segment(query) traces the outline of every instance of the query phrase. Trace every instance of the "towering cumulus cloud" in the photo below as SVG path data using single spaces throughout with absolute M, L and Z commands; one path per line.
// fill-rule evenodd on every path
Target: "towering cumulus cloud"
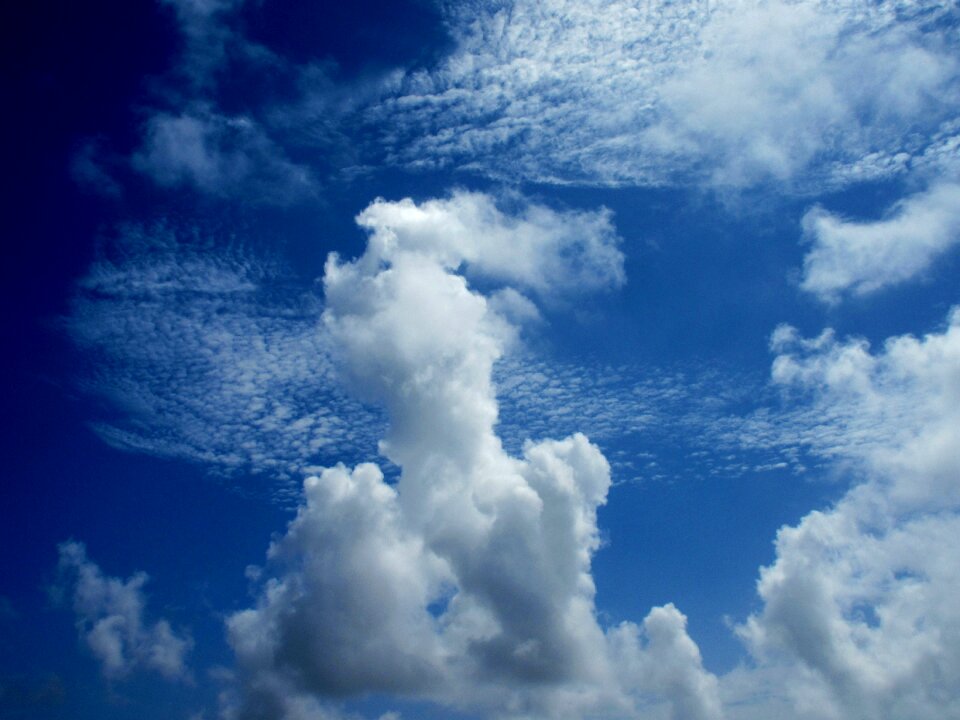
M 762 570 L 758 588 L 765 606 L 740 629 L 752 650 L 787 690 L 798 717 L 877 719 L 956 717 L 960 709 L 960 614 L 955 598 L 960 576 L 955 547 L 960 528 L 960 454 L 957 442 L 960 415 L 955 398 L 960 397 L 960 309 L 953 309 L 946 330 L 919 339 L 907 336 L 890 339 L 882 352 L 870 353 L 864 342 L 839 343 L 828 333 L 815 340 L 803 341 L 787 328 L 775 335 L 775 347 L 782 352 L 773 366 L 776 382 L 817 389 L 817 403 L 826 416 L 837 405 L 848 408 L 843 424 L 850 437 L 848 456 L 867 477 L 830 509 L 810 513 L 798 525 L 781 529 L 776 540 L 777 561 Z M 879 426 L 889 429 L 878 439 L 873 429 Z
M 578 717 L 584 714 L 631 714 L 637 694 L 662 695 L 663 710 L 688 719 L 716 715 L 714 679 L 702 670 L 697 649 L 685 634 L 683 616 L 671 607 L 655 610 L 642 628 L 627 624 L 607 634 L 596 621 L 591 559 L 599 544 L 595 511 L 605 502 L 610 481 L 608 461 L 583 435 L 526 444 L 522 458 L 508 456 L 494 430 L 498 409 L 491 377 L 493 364 L 508 349 L 517 331 L 466 279 L 475 276 L 540 295 L 566 286 L 595 288 L 622 283 L 622 261 L 607 213 L 561 213 L 529 204 L 507 215 L 487 195 L 457 194 L 448 199 L 424 203 L 375 201 L 357 219 L 371 233 L 365 254 L 351 263 L 331 255 L 325 271 L 326 310 L 324 318 L 349 386 L 359 396 L 385 405 L 391 422 L 380 451 L 403 470 L 397 485 L 387 484 L 375 464 L 331 468 L 305 482 L 305 500 L 287 533 L 269 548 L 269 575 L 255 608 L 233 615 L 228 622 L 230 640 L 238 657 L 243 685 L 233 712 L 244 718 L 294 717 L 304 703 L 322 703 L 363 691 L 399 692 L 502 717 Z M 636 670 L 658 651 L 670 659 L 658 683 Z

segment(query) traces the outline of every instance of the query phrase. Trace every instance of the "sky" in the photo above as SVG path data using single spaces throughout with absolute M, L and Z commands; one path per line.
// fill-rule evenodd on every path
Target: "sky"
M 3 6 L 2 76 L 6 92 L 2 283 L 3 476 L 0 498 L 0 717 L 45 720 L 761 720 L 914 720 L 960 718 L 960 306 L 960 5 L 908 0 L 362 0 L 350 4 L 281 0 L 47 0 Z

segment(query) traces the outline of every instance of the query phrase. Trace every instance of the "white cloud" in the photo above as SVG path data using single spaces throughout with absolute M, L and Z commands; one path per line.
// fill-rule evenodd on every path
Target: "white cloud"
M 284 503 L 299 495 L 299 478 L 313 466 L 370 457 L 385 426 L 382 414 L 343 395 L 331 357 L 331 342 L 321 322 L 322 304 L 310 286 L 234 244 L 225 244 L 194 229 L 160 225 L 122 227 L 79 284 L 66 325 L 84 356 L 80 387 L 103 401 L 92 426 L 105 441 L 125 450 L 198 462 L 215 472 L 238 475 L 249 471 L 272 479 L 268 486 Z M 524 440 L 584 432 L 610 450 L 615 482 L 722 474 L 739 476 L 754 466 L 786 462 L 797 469 L 796 444 L 804 437 L 777 430 L 784 421 L 783 412 L 744 419 L 729 416 L 731 406 L 763 393 L 763 378 L 700 367 L 666 369 L 641 365 L 572 365 L 516 349 L 496 362 L 493 376 L 500 402 L 498 433 L 512 453 L 521 453 Z M 572 213 L 567 216 L 582 233 L 555 230 L 563 213 L 539 225 L 543 238 L 531 239 L 537 228 L 528 212 L 509 217 L 494 209 L 469 230 L 451 217 L 455 207 L 493 206 L 490 198 L 467 195 L 414 207 L 411 216 L 446 220 L 471 239 L 464 252 L 476 253 L 482 230 L 494 237 L 522 224 L 529 242 L 523 253 L 543 252 L 580 257 L 580 268 L 568 274 L 554 263 L 529 263 L 513 268 L 501 258 L 506 273 L 543 288 L 551 302 L 560 294 L 622 281 L 618 243 L 605 213 Z M 540 312 L 530 299 L 506 285 L 491 292 L 487 306 L 513 324 L 536 323 Z M 383 230 L 429 247 L 430 224 L 392 218 Z M 628 437 L 656 457 L 640 466 L 635 453 L 616 449 Z M 490 248 L 506 258 L 510 252 L 499 242 Z M 296 478 L 297 482 L 277 487 L 276 478 Z M 676 458 L 681 439 L 684 461 Z M 378 213 L 389 203 L 371 205 Z
M 596 212 L 560 212 L 515 198 L 521 205 L 515 214 L 505 214 L 489 194 L 461 191 L 444 200 L 431 200 L 418 205 L 408 199 L 397 202 L 375 201 L 358 216 L 357 223 L 371 233 L 369 256 L 376 262 L 388 261 L 397 253 L 419 252 L 433 256 L 446 268 L 455 269 L 464 263 L 466 275 L 478 275 L 532 290 L 543 296 L 616 288 L 624 283 L 623 256 L 618 247 L 620 241 L 612 224 L 612 213 L 604 209 Z
M 775 562 L 762 570 L 758 590 L 765 605 L 739 629 L 759 664 L 779 682 L 797 717 L 842 718 L 943 718 L 960 712 L 960 614 L 955 601 L 960 575 L 953 550 L 960 527 L 960 454 L 956 438 L 960 422 L 960 310 L 954 309 L 945 330 L 919 339 L 907 335 L 890 339 L 881 352 L 871 353 L 864 342 L 838 343 L 829 332 L 812 341 L 802 341 L 789 329 L 781 329 L 774 338 L 781 353 L 774 365 L 775 382 L 813 390 L 816 407 L 830 413 L 839 405 L 851 422 L 841 427 L 849 437 L 842 454 L 865 479 L 828 510 L 812 512 L 796 526 L 782 528 L 777 536 Z M 862 432 L 880 426 L 881 433 Z
M 662 607 L 653 607 L 640 628 L 632 623 L 623 623 L 610 635 L 623 673 L 631 677 L 639 688 L 668 699 L 670 718 L 676 720 L 709 720 L 722 717 L 717 678 L 703 669 L 699 649 L 686 632 L 686 618 L 672 603 Z M 642 643 L 641 636 L 646 639 L 646 646 Z
M 697 182 L 739 187 L 773 179 L 801 189 L 899 173 L 905 165 L 880 160 L 920 154 L 942 124 L 957 117 L 958 66 L 949 9 L 924 3 L 794 2 L 635 3 L 630 0 L 517 2 L 447 6 L 456 49 L 439 67 L 402 78 L 395 95 L 370 110 L 371 119 L 391 123 L 384 135 L 389 160 L 420 167 L 452 165 L 498 177 L 560 183 L 646 185 Z
M 940 183 L 923 192 L 910 196 L 894 205 L 883 219 L 871 222 L 856 222 L 847 220 L 821 208 L 811 209 L 803 218 L 804 235 L 814 245 L 804 259 L 804 275 L 801 287 L 826 301 L 835 301 L 844 293 L 862 295 L 908 280 L 925 271 L 940 254 L 960 241 L 960 185 L 953 183 Z
M 273 477 L 300 477 L 309 467 L 344 456 L 369 455 L 383 427 L 382 415 L 343 395 L 330 355 L 330 339 L 321 324 L 322 304 L 310 287 L 248 251 L 203 235 L 199 230 L 162 224 L 120 227 L 78 286 L 66 326 L 89 362 L 81 380 L 84 389 L 107 401 L 93 428 L 108 442 L 120 448 L 203 463 L 217 471 L 266 473 Z M 624 281 L 619 243 L 607 211 L 559 213 L 524 203 L 516 216 L 503 214 L 486 195 L 463 193 L 418 207 L 409 202 L 372 204 L 362 216 L 363 221 L 380 229 L 371 231 L 429 247 L 440 223 L 447 222 L 463 237 L 464 253 L 475 258 L 484 238 L 491 238 L 491 260 L 468 265 L 487 277 L 501 276 L 550 299 L 562 291 L 581 293 Z M 537 316 L 536 307 L 517 290 L 505 286 L 494 294 L 497 306 L 526 321 Z M 519 238 L 511 265 L 507 234 L 513 229 Z M 568 272 L 557 261 L 560 254 L 577 260 L 577 268 Z M 531 262 L 538 251 L 544 262 Z
M 215 74 L 225 62 L 229 48 L 239 46 L 241 50 L 249 46 L 228 24 L 230 12 L 241 6 L 245 0 L 160 0 L 160 2 L 173 8 L 185 42 L 184 56 L 179 69 L 196 89 L 203 90 L 215 82 Z
M 434 67 L 412 71 L 401 69 L 337 85 L 319 64 L 297 64 L 244 37 L 235 12 L 241 3 L 168 0 L 176 9 L 186 43 L 186 53 L 168 79 L 169 111 L 158 111 L 148 123 L 145 144 L 135 159 L 140 168 L 163 185 L 191 181 L 198 190 L 224 196 L 247 188 L 255 196 L 277 181 L 305 196 L 315 185 L 306 168 L 288 158 L 299 148 L 312 147 L 314 172 L 341 170 L 347 177 L 387 163 L 419 168 L 452 166 L 502 179 L 567 184 L 648 186 L 698 184 L 742 188 L 773 180 L 801 193 L 917 171 L 930 163 L 929 152 L 956 123 L 960 86 L 951 8 L 924 2 L 732 0 L 678 4 L 667 0 L 549 0 L 442 4 L 455 49 Z M 218 109 L 222 78 L 234 64 L 257 77 L 283 77 L 294 90 L 285 98 L 251 99 L 242 115 Z M 247 187 L 235 179 L 239 176 L 264 179 Z
M 318 187 L 310 169 L 292 162 L 254 119 L 243 116 L 226 116 L 203 106 L 196 106 L 180 114 L 156 113 L 146 122 L 144 146 L 132 157 L 132 166 L 163 186 L 189 185 L 202 192 L 225 197 L 242 193 L 243 197 L 256 201 L 283 204 L 314 196 Z
M 273 478 L 300 474 L 305 467 L 329 456 L 332 446 L 340 453 L 374 447 L 381 419 L 337 390 L 327 339 L 320 326 L 321 306 L 308 285 L 295 282 L 282 270 L 233 245 L 224 246 L 194 230 L 159 225 L 122 227 L 115 242 L 106 245 L 78 288 L 66 326 L 89 362 L 82 379 L 83 388 L 107 401 L 94 427 L 106 441 L 125 449 L 207 463 L 216 470 L 267 473 Z
M 186 184 L 221 197 L 255 197 L 275 202 L 314 196 L 321 173 L 352 177 L 388 163 L 417 168 L 452 166 L 501 179 L 565 184 L 650 186 L 698 184 L 742 188 L 772 180 L 803 193 L 921 170 L 932 162 L 930 153 L 957 122 L 960 85 L 951 7 L 925 2 L 734 0 L 676 3 L 669 0 L 528 0 L 441 4 L 455 48 L 434 67 L 410 71 L 401 68 L 347 82 L 333 83 L 328 65 L 294 62 L 244 36 L 237 0 L 166 0 L 176 11 L 186 46 L 182 57 L 160 84 L 165 103 L 146 122 L 144 144 L 133 158 L 135 166 L 162 185 Z M 258 95 L 252 88 L 243 111 L 223 110 L 224 79 L 238 70 L 286 91 Z M 297 160 L 308 147 L 312 158 L 309 166 Z
M 880 147 L 889 154 L 899 151 L 907 140 L 903 125 L 924 124 L 929 134 L 938 128 L 932 120 L 955 116 L 957 65 L 952 54 L 940 46 L 939 36 L 925 37 L 910 23 L 891 24 L 888 7 L 853 4 L 761 2 L 718 7 L 700 34 L 700 54 L 663 84 L 661 99 L 665 116 L 647 131 L 644 138 L 671 154 L 705 153 L 710 180 L 719 185 L 748 186 L 767 179 L 791 182 L 812 174 L 812 181 L 830 182 L 823 159 L 850 165 Z
M 249 704 L 264 706 L 264 687 L 325 697 L 374 691 L 400 692 L 501 717 L 568 717 L 586 714 L 633 715 L 638 698 L 658 697 L 667 710 L 703 712 L 697 717 L 715 717 L 715 689 L 683 627 L 683 617 L 670 608 L 654 612 L 644 626 L 649 642 L 641 649 L 638 634 L 618 633 L 615 650 L 654 664 L 661 654 L 672 669 L 653 683 L 620 673 L 611 641 L 597 622 L 590 564 L 600 542 L 595 517 L 610 485 L 609 467 L 601 452 L 582 435 L 525 444 L 521 458 L 506 454 L 494 430 L 498 411 L 492 380 L 493 366 L 516 332 L 457 271 L 462 267 L 536 287 L 543 282 L 543 268 L 559 268 L 551 254 L 570 253 L 559 220 L 540 207 L 505 217 L 483 196 L 456 195 L 449 200 L 425 204 L 374 202 L 357 220 L 372 230 L 365 254 L 351 263 L 331 255 L 325 272 L 325 324 L 353 391 L 386 407 L 390 421 L 380 452 L 403 469 L 396 487 L 387 485 L 375 465 L 331 468 L 305 483 L 305 503 L 285 534 L 270 547 L 268 571 L 255 608 L 232 615 L 228 622 L 230 640 L 238 658 Z M 518 229 L 520 263 L 507 267 L 498 234 L 502 225 Z M 596 228 L 587 215 L 569 214 L 572 229 Z M 542 265 L 524 265 L 526 254 L 538 256 Z M 478 245 L 481 228 L 492 241 Z
M 142 590 L 149 577 L 143 573 L 137 573 L 125 581 L 103 575 L 99 567 L 88 559 L 83 544 L 71 541 L 59 545 L 59 571 L 69 584 L 80 637 L 100 663 L 104 676 L 109 679 L 119 679 L 140 668 L 156 671 L 170 679 L 185 679 L 190 677 L 184 659 L 194 643 L 189 637 L 174 632 L 168 621 L 162 619 L 151 625 L 144 622 L 145 599 Z
M 290 668 L 296 675 L 302 690 L 337 696 L 371 690 L 394 691 L 433 685 L 442 673 L 442 658 L 430 616 L 423 608 L 440 592 L 445 573 L 444 563 L 424 547 L 420 539 L 403 528 L 394 489 L 385 483 L 378 467 L 369 464 L 359 466 L 352 472 L 340 465 L 306 481 L 305 501 L 284 537 L 272 544 L 268 557 L 277 566 L 287 568 L 285 575 L 268 585 L 260 607 L 233 615 L 229 622 L 230 640 L 243 665 L 255 669 L 271 667 Z

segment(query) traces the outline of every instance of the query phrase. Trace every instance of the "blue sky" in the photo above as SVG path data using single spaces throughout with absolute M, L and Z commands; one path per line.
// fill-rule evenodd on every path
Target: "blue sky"
M 241 720 L 556 719 L 950 718 L 960 716 L 960 570 L 953 551 L 960 533 L 960 308 L 960 67 L 955 3 L 862 1 L 415 0 L 337 4 L 273 0 L 138 0 L 6 8 L 3 75 L 16 109 L 3 117 L 8 149 L 3 280 L 5 478 L 0 505 L 0 716 L 15 718 L 165 718 Z

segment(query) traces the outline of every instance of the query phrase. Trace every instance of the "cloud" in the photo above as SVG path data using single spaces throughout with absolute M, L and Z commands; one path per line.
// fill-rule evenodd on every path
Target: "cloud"
M 627 185 L 706 184 L 745 188 L 770 179 L 801 190 L 897 174 L 948 123 L 956 118 L 958 68 L 949 9 L 910 4 L 853 2 L 637 3 L 621 0 L 517 2 L 447 5 L 456 49 L 438 67 L 405 75 L 394 92 L 368 112 L 371 120 L 390 123 L 383 134 L 387 161 L 425 168 L 450 165 L 495 177 L 565 184 Z
M 78 286 L 66 327 L 88 361 L 80 379 L 84 390 L 106 401 L 93 426 L 103 439 L 120 448 L 203 463 L 218 471 L 269 473 L 272 479 L 301 474 L 305 467 L 328 455 L 333 446 L 340 453 L 373 448 L 381 419 L 344 395 L 337 387 L 325 334 L 319 327 L 322 307 L 309 285 L 295 281 L 281 267 L 259 259 L 256 253 L 185 228 L 159 224 L 119 228 L 116 239 L 104 243 L 98 259 Z
M 240 20 L 241 2 L 167 1 L 175 8 L 185 42 L 184 54 L 162 84 L 165 101 L 146 123 L 144 145 L 134 157 L 136 166 L 162 185 L 185 183 L 220 197 L 264 197 L 269 201 L 290 200 L 288 191 L 263 192 L 278 183 L 299 198 L 315 195 L 319 173 L 352 177 L 384 164 L 424 169 L 450 166 L 499 179 L 562 184 L 631 186 L 704 185 L 727 188 L 754 187 L 771 180 L 792 191 L 808 192 L 923 171 L 945 137 L 955 136 L 960 77 L 952 28 L 954 9 L 917 3 L 773 1 L 676 3 L 657 0 L 639 4 L 626 0 L 484 2 L 442 5 L 454 49 L 430 68 L 395 69 L 343 82 L 332 82 L 330 65 L 296 62 L 245 37 Z M 230 101 L 230 76 L 251 77 L 242 112 Z M 295 160 L 308 148 L 313 158 L 309 166 Z
M 161 4 L 169 6 L 173 9 L 185 42 L 184 54 L 178 70 L 184 74 L 195 90 L 209 89 L 216 79 L 215 75 L 226 61 L 230 48 L 251 49 L 246 41 L 231 28 L 229 22 L 231 12 L 242 6 L 245 0 L 160 0 Z
M 686 632 L 686 618 L 672 603 L 652 609 L 640 628 L 632 623 L 622 623 L 612 634 L 612 640 L 624 673 L 634 678 L 636 685 L 648 692 L 668 698 L 669 717 L 673 719 L 708 720 L 722 717 L 717 678 L 703 669 L 699 649 Z M 646 639 L 646 646 L 641 640 L 641 636 Z
M 299 67 L 248 38 L 242 30 L 241 12 L 245 0 L 160 0 L 173 9 L 184 45 L 167 72 L 155 79 L 142 130 L 142 143 L 129 157 L 130 166 L 162 187 L 188 187 L 198 193 L 222 199 L 241 199 L 246 203 L 288 204 L 318 199 L 321 187 L 317 174 L 319 163 L 308 164 L 294 159 L 302 142 L 294 142 L 296 134 L 277 120 L 290 114 L 278 98 L 283 96 L 288 83 L 296 84 L 300 75 L 316 79 L 324 73 L 311 66 Z M 237 76 L 244 78 L 243 101 L 239 106 L 232 84 Z M 344 141 L 344 135 L 338 134 L 335 141 Z
M 160 81 L 133 166 L 164 187 L 184 184 L 217 197 L 288 203 L 317 196 L 321 178 L 352 178 L 388 164 L 421 169 L 453 167 L 498 179 L 561 184 L 630 186 L 703 185 L 726 188 L 756 187 L 767 181 L 804 193 L 929 170 L 945 138 L 956 137 L 960 77 L 953 26 L 956 9 L 919 3 L 756 0 L 685 3 L 619 0 L 442 3 L 454 49 L 430 68 L 397 68 L 338 82 L 333 62 L 300 63 L 248 38 L 243 31 L 242 0 L 164 0 L 175 12 L 184 41 L 183 53 Z M 232 78 L 246 82 L 240 107 Z
M 199 230 L 168 223 L 123 226 L 104 244 L 86 276 L 78 284 L 65 325 L 81 354 L 76 377 L 81 390 L 99 401 L 90 424 L 105 442 L 123 450 L 198 463 L 216 474 L 258 477 L 243 488 L 271 493 L 282 505 L 298 502 L 300 479 L 318 466 L 370 459 L 385 428 L 384 413 L 345 394 L 333 357 L 334 346 L 322 322 L 323 303 L 312 287 L 258 253 Z M 520 454 L 527 438 L 563 437 L 581 431 L 605 449 L 615 483 L 743 476 L 759 468 L 786 468 L 798 474 L 829 461 L 851 439 L 839 430 L 853 421 L 835 407 L 828 411 L 778 402 L 763 378 L 730 367 L 570 364 L 518 344 L 494 363 L 493 380 L 499 399 L 497 433 L 511 454 Z M 544 252 L 567 253 L 570 244 L 581 254 L 578 271 L 551 271 L 557 282 L 542 283 L 545 264 L 534 263 L 526 276 L 543 288 L 549 302 L 563 302 L 563 293 L 578 293 L 600 282 L 619 282 L 618 244 L 600 213 L 569 216 L 594 234 L 600 249 L 597 260 L 582 255 L 590 245 L 541 225 L 546 239 L 535 241 Z M 513 326 L 537 323 L 538 306 L 518 290 L 486 277 L 488 308 Z M 526 222 L 522 204 L 515 215 L 504 215 L 497 226 L 485 218 L 464 232 L 472 238 Z M 393 220 L 399 230 L 382 229 L 426 246 L 431 233 L 420 225 Z M 424 205 L 445 222 L 452 218 L 453 199 L 446 200 Z M 880 429 L 865 426 L 860 433 L 876 437 Z M 743 415 L 745 402 L 760 409 Z M 588 284 L 576 279 L 585 273 L 594 279 Z
M 380 451 L 403 470 L 395 486 L 386 484 L 376 465 L 335 466 L 306 481 L 304 503 L 285 534 L 270 545 L 266 576 L 254 607 L 229 617 L 228 630 L 241 673 L 242 717 L 273 717 L 263 688 L 327 698 L 390 691 L 501 717 L 563 717 L 591 713 L 634 714 L 635 695 L 715 718 L 714 689 L 675 609 L 653 614 L 644 627 L 650 642 L 641 648 L 638 635 L 618 634 L 615 648 L 636 657 L 669 656 L 672 670 L 646 686 L 620 674 L 612 642 L 596 620 L 590 558 L 600 545 L 596 515 L 610 487 L 609 464 L 584 435 L 525 443 L 520 457 L 508 455 L 494 431 L 498 410 L 492 379 L 493 365 L 506 351 L 517 332 L 458 271 L 463 269 L 535 287 L 544 283 L 544 269 L 563 279 L 554 256 L 570 254 L 566 238 L 582 236 L 558 231 L 559 221 L 540 207 L 503 216 L 486 197 L 463 194 L 427 204 L 374 202 L 357 220 L 372 231 L 364 255 L 348 263 L 331 254 L 326 267 L 324 322 L 347 381 L 355 394 L 385 406 L 390 421 Z M 498 235 L 501 225 L 519 229 L 518 264 L 508 267 Z M 610 228 L 604 216 L 568 215 L 572 228 Z M 527 254 L 541 258 L 540 265 L 523 262 Z
M 830 164 L 842 166 L 855 163 L 879 147 L 889 155 L 901 152 L 908 141 L 904 126 L 922 127 L 927 134 L 937 131 L 938 123 L 956 116 L 957 64 L 938 32 L 922 33 L 906 11 L 904 20 L 894 21 L 885 5 L 763 2 L 718 6 L 702 29 L 698 55 L 663 84 L 661 100 L 665 115 L 644 133 L 644 139 L 672 156 L 701 152 L 709 158 L 703 169 L 715 185 L 741 187 L 767 181 L 831 184 L 838 181 Z M 896 169 L 875 165 L 872 170 L 878 174 Z
M 70 590 L 80 638 L 100 663 L 104 677 L 112 680 L 122 678 L 141 668 L 158 672 L 169 679 L 184 680 L 190 676 L 185 661 L 193 643 L 189 636 L 176 634 L 167 620 L 162 619 L 151 625 L 144 624 L 145 599 L 142 590 L 149 577 L 144 573 L 138 573 L 126 580 L 104 576 L 98 566 L 87 558 L 85 545 L 72 541 L 59 545 L 59 573 Z
M 180 114 L 156 113 L 147 122 L 143 147 L 131 157 L 134 168 L 147 175 L 161 186 L 188 185 L 201 192 L 224 197 L 240 194 L 257 202 L 284 204 L 315 196 L 318 186 L 310 168 L 292 162 L 254 119 L 244 116 L 225 116 L 207 107 L 196 106 Z
M 150 226 L 126 225 L 104 242 L 98 257 L 78 286 L 66 327 L 89 363 L 80 380 L 84 390 L 107 401 L 93 427 L 107 442 L 124 449 L 200 462 L 225 473 L 251 471 L 277 477 L 301 476 L 308 467 L 340 457 L 369 456 L 383 427 L 382 415 L 345 396 L 331 358 L 331 340 L 321 324 L 322 304 L 309 284 L 295 280 L 280 266 L 236 245 L 203 235 L 200 230 L 160 223 Z M 445 222 L 459 234 L 469 268 L 489 279 L 507 279 L 546 298 L 616 286 L 623 282 L 622 257 L 608 211 L 559 213 L 530 203 L 520 203 L 516 216 L 502 213 L 488 195 L 461 193 L 418 207 L 409 201 L 372 203 L 357 219 L 382 243 L 393 237 L 428 249 Z M 536 317 L 536 307 L 516 289 L 502 286 L 494 296 L 513 316 Z M 475 261 L 483 241 L 489 244 L 491 260 Z M 577 268 L 566 272 L 557 258 L 573 257 Z M 506 243 L 510 231 L 519 239 L 513 249 Z M 532 262 L 537 252 L 544 262 Z
M 625 282 L 620 240 L 612 224 L 612 213 L 605 209 L 595 212 L 560 212 L 516 198 L 522 205 L 515 214 L 506 214 L 498 208 L 493 197 L 483 193 L 459 191 L 446 200 L 431 200 L 418 205 L 408 199 L 397 202 L 375 201 L 356 217 L 358 224 L 369 231 L 378 261 L 389 261 L 395 253 L 419 252 L 433 256 L 445 267 L 456 270 L 463 263 L 465 274 L 500 281 L 531 290 L 542 296 L 575 292 L 584 293 L 619 287 Z
M 960 241 L 960 184 L 944 182 L 897 202 L 881 220 L 870 222 L 851 222 L 819 207 L 807 212 L 803 219 L 804 236 L 813 246 L 804 259 L 804 274 L 801 287 L 826 301 L 836 301 L 842 294 L 864 295 L 908 280 L 928 269 L 935 258 Z
M 776 560 L 762 570 L 757 588 L 764 606 L 738 629 L 762 668 L 779 681 L 797 717 L 938 718 L 955 714 L 960 708 L 960 645 L 960 615 L 953 600 L 960 576 L 952 551 L 954 538 L 960 530 L 960 460 L 956 440 L 960 419 L 955 401 L 960 391 L 960 309 L 952 310 L 945 330 L 919 339 L 907 335 L 889 339 L 880 353 L 871 353 L 863 341 L 838 342 L 830 333 L 806 342 L 786 327 L 775 335 L 775 347 L 780 351 L 772 375 L 777 383 L 812 391 L 816 406 L 828 412 L 840 405 L 851 418 L 844 457 L 863 479 L 832 507 L 808 514 L 797 526 L 781 528 L 776 539 Z M 882 441 L 861 434 L 862 427 L 883 426 Z
M 101 401 L 91 426 L 107 443 L 124 450 L 199 463 L 214 472 L 228 475 L 257 474 L 283 504 L 299 496 L 299 479 L 313 467 L 349 458 L 353 463 L 374 454 L 385 423 L 382 413 L 345 395 L 332 356 L 333 346 L 321 319 L 324 306 L 312 287 L 252 251 L 199 230 L 167 223 L 119 227 L 77 286 L 66 326 L 83 359 L 78 372 L 80 389 Z M 511 453 L 521 453 L 525 439 L 563 436 L 583 431 L 607 450 L 615 482 L 714 475 L 739 476 L 756 466 L 785 463 L 795 470 L 803 468 L 798 448 L 812 431 L 809 418 L 794 413 L 790 432 L 782 409 L 744 418 L 731 412 L 747 398 L 764 401 L 764 377 L 749 377 L 730 368 L 572 365 L 517 346 L 495 362 L 493 379 L 499 399 L 498 433 Z M 532 297 L 556 304 L 570 295 L 623 282 L 619 243 L 607 213 L 558 213 L 519 202 L 516 215 L 497 209 L 492 197 L 463 193 L 425 204 L 374 202 L 362 217 L 381 224 L 368 232 L 397 236 L 420 247 L 430 247 L 442 222 L 462 233 L 465 254 L 486 247 L 498 260 L 481 262 L 484 283 L 492 287 L 487 306 L 513 326 L 538 323 L 539 309 L 524 293 L 491 278 L 495 272 L 517 280 Z M 511 254 L 517 257 L 536 254 L 576 257 L 578 268 L 566 272 L 557 260 L 510 264 Z M 513 252 L 502 242 L 483 243 L 478 238 L 502 236 L 519 227 L 526 243 Z M 624 438 L 642 446 L 646 459 L 624 449 Z M 478 272 L 468 261 L 462 268 L 473 276 Z M 571 228 L 557 229 L 565 217 Z

